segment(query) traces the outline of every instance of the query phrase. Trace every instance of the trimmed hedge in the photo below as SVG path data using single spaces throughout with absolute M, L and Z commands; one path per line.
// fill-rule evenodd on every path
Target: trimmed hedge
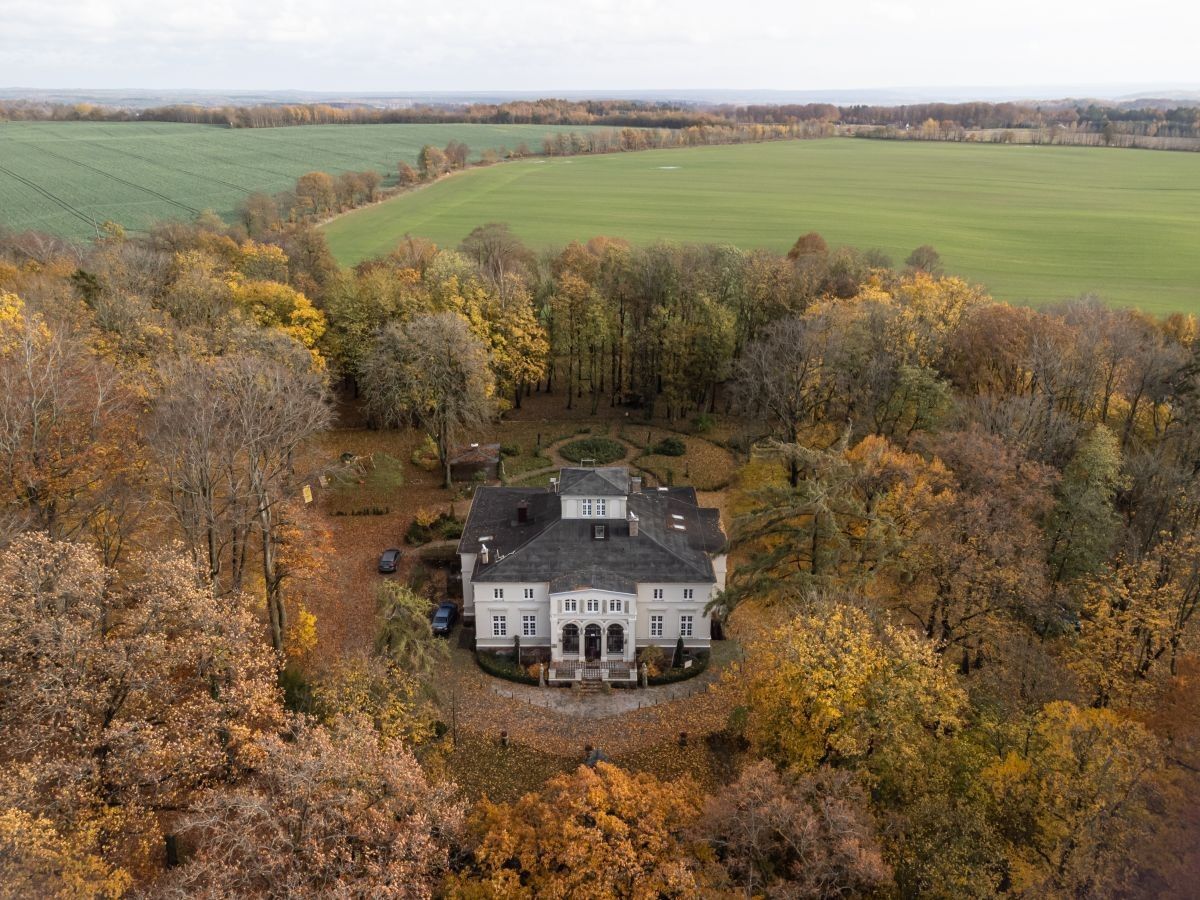
M 507 653 L 493 653 L 483 650 L 477 650 L 475 655 L 479 666 L 489 674 L 513 682 L 537 686 L 539 681 L 517 666 L 511 654 Z
M 566 459 L 572 462 L 578 463 L 585 459 L 594 459 L 597 465 L 604 465 L 624 458 L 627 451 L 625 446 L 620 442 L 608 437 L 591 437 L 571 441 L 559 448 L 558 452 Z
M 673 683 L 693 678 L 706 670 L 709 662 L 709 653 L 702 652 L 687 658 L 694 660 L 694 664 L 689 668 L 670 669 L 657 676 L 650 677 L 646 680 L 649 686 L 659 686 Z

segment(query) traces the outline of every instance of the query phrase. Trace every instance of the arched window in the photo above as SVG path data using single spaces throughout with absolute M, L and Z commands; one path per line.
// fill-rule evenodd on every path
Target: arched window
M 607 634 L 607 651 L 610 653 L 623 653 L 624 647 L 624 632 L 622 626 L 618 624 L 613 624 L 608 627 Z
M 579 653 L 580 638 L 578 625 L 574 624 L 568 624 L 563 627 L 563 653 Z

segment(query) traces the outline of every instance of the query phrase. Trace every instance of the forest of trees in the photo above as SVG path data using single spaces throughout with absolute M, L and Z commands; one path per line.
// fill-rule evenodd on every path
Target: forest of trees
M 613 236 L 534 253 L 500 224 L 482 225 L 453 250 L 410 238 L 385 257 L 340 270 L 309 224 L 247 214 L 243 223 L 166 223 L 137 238 L 112 228 L 86 248 L 37 234 L 0 234 L 0 761 L 0 896 L 147 896 L 1098 897 L 1177 893 L 1194 856 L 1199 723 L 1191 688 L 1200 587 L 1200 330 L 1189 314 L 1158 319 L 1083 297 L 1040 310 L 996 303 L 980 288 L 943 273 L 934 248 L 918 247 L 904 263 L 804 234 L 786 256 L 725 246 L 631 245 Z M 740 773 L 712 793 L 604 764 L 556 777 L 512 803 L 462 798 L 435 759 L 440 732 L 426 689 L 440 662 L 421 598 L 394 584 L 383 639 L 325 672 L 304 669 L 315 626 L 304 602 L 317 573 L 339 562 L 322 551 L 321 528 L 299 498 L 308 444 L 334 423 L 333 389 L 380 427 L 415 424 L 434 438 L 442 458 L 463 429 L 505 413 L 537 391 L 568 408 L 612 406 L 704 433 L 723 418 L 741 465 L 728 498 L 732 575 L 716 610 L 744 639 L 745 659 L 726 676 L 740 699 L 724 735 L 744 752 Z

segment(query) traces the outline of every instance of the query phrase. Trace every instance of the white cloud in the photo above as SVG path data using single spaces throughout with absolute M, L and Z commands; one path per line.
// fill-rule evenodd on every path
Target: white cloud
M 825 3 L 707 0 L 524 0 L 414 4 L 369 0 L 277 0 L 265 4 L 218 0 L 0 0 L 0 84 L 43 87 L 266 88 L 361 91 L 502 90 L 557 90 L 716 87 L 802 89 L 928 85 L 1023 85 L 1051 83 L 1196 82 L 1194 36 L 1200 23 L 1200 3 L 1147 0 L 1134 8 L 1114 0 L 1017 0 L 992 4 L 951 0 L 837 0 Z

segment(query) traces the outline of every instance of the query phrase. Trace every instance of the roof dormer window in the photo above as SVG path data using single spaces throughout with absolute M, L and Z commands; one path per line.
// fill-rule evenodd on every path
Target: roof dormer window
M 593 527 L 593 538 L 596 540 L 605 540 L 607 536 L 607 526 L 604 524 L 595 524 Z

